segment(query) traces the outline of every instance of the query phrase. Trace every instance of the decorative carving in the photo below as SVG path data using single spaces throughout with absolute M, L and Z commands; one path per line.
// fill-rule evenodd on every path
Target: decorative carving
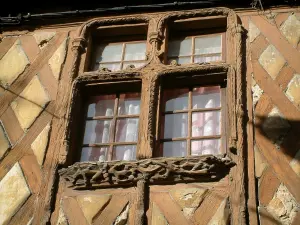
M 150 183 L 180 182 L 203 181 L 213 181 L 218 180 L 228 174 L 231 167 L 234 166 L 234 162 L 224 155 L 218 156 L 208 155 L 206 156 L 198 156 L 182 158 L 155 158 L 136 161 L 127 161 L 97 162 L 81 162 L 60 170 L 59 173 L 66 181 L 70 182 L 73 189 L 85 189 L 109 186 L 114 185 L 131 185 L 135 184 L 140 180 L 145 180 Z

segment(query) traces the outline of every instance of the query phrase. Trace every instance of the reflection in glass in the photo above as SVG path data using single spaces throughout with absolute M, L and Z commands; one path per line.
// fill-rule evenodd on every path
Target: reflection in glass
M 192 40 L 190 37 L 189 39 L 179 40 L 172 40 L 169 42 L 168 49 L 168 55 L 169 57 L 174 56 L 187 56 L 192 54 Z
M 216 36 L 198 37 L 195 38 L 195 55 L 205 54 L 220 53 L 221 53 L 221 35 L 216 35 Z
M 165 115 L 164 134 L 164 138 L 166 139 L 168 138 L 185 137 L 187 136 L 188 128 L 188 114 L 186 113 L 180 113 L 176 114 L 173 114 Z
M 121 61 L 122 55 L 122 48 L 123 44 L 121 43 L 117 44 L 113 44 L 109 45 L 110 44 L 99 46 L 98 49 L 96 51 L 96 62 L 112 62 Z
M 137 141 L 138 133 L 138 127 L 139 119 L 137 118 L 126 118 L 122 119 L 118 119 L 117 121 L 116 132 L 115 141 L 118 142 L 135 142 Z
M 194 63 L 198 63 L 211 62 L 221 61 L 222 59 L 221 54 L 216 54 L 218 55 L 206 56 L 195 56 L 194 59 Z
M 192 94 L 192 105 L 193 109 L 206 108 L 214 108 L 219 107 L 221 106 L 220 95 L 220 86 L 211 86 L 207 87 L 202 87 L 194 88 Z
M 83 144 L 103 143 L 108 143 L 109 141 L 109 135 L 111 127 L 111 120 L 94 120 L 90 121 L 86 121 L 86 123 L 84 135 L 84 139 Z
M 121 145 L 119 146 L 115 146 L 113 150 L 113 153 L 112 160 L 126 160 L 124 161 L 135 160 L 136 158 L 136 146 L 134 145 Z
M 120 115 L 130 115 L 139 114 L 140 112 L 140 93 L 127 93 L 125 94 L 120 94 L 119 100 L 118 113 Z
M 164 142 L 163 145 L 163 157 L 181 157 L 186 156 L 186 149 L 187 149 L 186 145 L 186 141 L 175 141 L 171 142 Z
M 109 148 L 107 147 L 83 147 L 82 149 L 80 161 L 82 162 L 85 161 L 99 161 L 104 162 L 102 161 L 107 161 L 107 155 Z
M 219 135 L 221 134 L 220 129 L 220 111 L 211 111 L 207 112 L 196 112 L 192 113 L 192 137 L 206 136 L 215 135 Z
M 114 105 L 115 101 L 116 95 L 102 95 L 100 96 L 93 96 L 89 98 L 88 104 L 88 108 L 87 117 L 106 116 L 113 116 Z
M 205 140 L 193 140 L 191 143 L 191 154 L 194 155 L 199 155 L 216 154 L 220 154 L 220 143 L 221 143 L 220 139 L 207 139 Z
M 188 109 L 188 94 L 189 90 L 187 89 L 178 89 L 174 90 L 165 90 L 164 93 L 165 111 L 169 111 L 180 110 Z
M 125 49 L 125 55 L 124 59 L 125 61 L 140 60 L 146 60 L 146 44 L 145 42 L 139 43 L 127 43 Z

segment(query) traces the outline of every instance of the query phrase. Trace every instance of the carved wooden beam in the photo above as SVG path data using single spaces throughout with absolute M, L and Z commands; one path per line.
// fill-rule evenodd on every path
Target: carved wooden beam
M 59 170 L 59 175 L 63 177 L 70 185 L 74 189 L 90 189 L 122 185 L 135 185 L 140 180 L 146 180 L 149 184 L 153 184 L 173 182 L 195 182 L 204 181 L 206 182 L 219 180 L 229 173 L 230 168 L 236 164 L 231 159 L 224 155 L 220 155 L 216 156 L 212 155 L 207 155 L 205 156 L 182 157 L 178 158 L 155 158 L 136 161 L 123 161 L 101 162 L 78 162 L 66 168 Z

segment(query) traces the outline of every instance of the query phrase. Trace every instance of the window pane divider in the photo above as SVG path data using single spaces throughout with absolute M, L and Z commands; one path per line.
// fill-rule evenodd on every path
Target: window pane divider
M 208 136 L 204 136 L 190 137 L 185 137 L 169 138 L 161 139 L 162 142 L 180 141 L 193 140 L 200 140 L 215 139 L 219 139 L 223 136 L 221 135 L 212 135 Z
M 87 117 L 86 120 L 103 120 L 107 119 L 122 118 L 137 118 L 140 116 L 137 114 L 130 114 L 128 115 L 124 115 L 108 116 L 101 116 L 91 117 Z
M 111 142 L 109 143 L 98 143 L 88 144 L 84 144 L 83 147 L 102 147 L 107 146 L 111 147 L 121 145 L 137 145 L 137 142 Z
M 221 110 L 221 107 L 217 107 L 215 108 L 201 108 L 197 109 L 181 110 L 167 111 L 163 112 L 164 116 L 166 114 L 174 114 L 181 113 L 196 112 L 204 112 L 217 111 Z
M 148 62 L 144 59 L 140 59 L 142 60 L 129 60 L 115 61 L 106 61 L 104 62 L 100 61 L 95 63 L 98 64 L 112 64 L 123 63 L 134 62 L 132 63 L 137 62 L 137 63 L 144 62 Z
M 187 155 L 191 155 L 191 141 L 189 137 L 193 136 L 192 135 L 192 110 L 191 112 L 192 104 L 192 91 L 190 88 L 189 92 L 188 105 L 189 112 L 188 113 L 188 131 L 187 148 Z
M 111 140 L 109 141 L 114 142 L 116 133 L 116 120 L 117 120 L 115 116 L 114 117 L 112 120 L 112 129 L 110 131 L 110 136 Z M 115 99 L 114 112 L 113 116 L 114 115 L 117 115 L 118 107 L 119 98 L 119 94 L 118 94 Z M 108 157 L 108 161 L 111 161 L 112 160 L 113 146 L 114 145 L 110 145 Z

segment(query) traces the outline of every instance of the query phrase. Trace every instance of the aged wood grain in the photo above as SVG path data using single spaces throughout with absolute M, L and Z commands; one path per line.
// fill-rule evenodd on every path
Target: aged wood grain
M 25 154 L 30 150 L 31 146 L 31 144 L 44 128 L 51 120 L 52 116 L 51 111 L 53 110 L 54 104 L 50 103 L 42 113 L 36 120 L 30 128 L 23 139 L 19 142 L 16 145 L 8 154 L 2 161 L 0 165 L 0 179 L 2 179 L 5 174 L 11 169 L 14 164 L 22 158 L 24 154 Z
M 31 191 L 36 194 L 38 193 L 41 183 L 42 174 L 41 171 L 40 167 L 37 161 L 35 156 L 30 149 L 28 149 L 28 153 L 23 156 L 19 161 L 21 166 L 22 166 L 22 170 L 26 178 L 26 179 Z
M 24 35 L 20 37 L 20 39 L 22 47 L 24 50 L 31 63 L 35 60 L 40 51 L 40 50 L 36 42 L 34 37 L 31 35 Z
M 44 64 L 48 63 L 49 58 L 51 57 L 56 50 L 66 37 L 66 33 L 61 33 L 52 38 L 48 45 L 43 50 L 40 54 L 37 60 L 34 61 L 17 79 L 10 87 L 8 91 L 6 91 L 4 95 L 0 97 L 0 115 L 2 115 L 5 111 L 13 99 L 23 91 L 23 90 L 29 83 L 32 79 L 39 71 L 43 66 Z
M 173 201 L 168 193 L 151 193 L 150 195 L 153 202 L 155 202 L 159 208 L 162 213 L 165 217 L 169 224 L 176 225 L 180 225 L 187 224 L 185 225 L 191 224 L 184 216 L 182 212 L 180 207 Z
M 58 82 L 53 75 L 53 74 L 50 67 L 49 68 L 49 64 L 45 64 L 41 69 L 38 74 L 38 76 L 42 84 L 45 88 L 49 94 L 51 100 L 55 100 L 56 98 L 58 87 Z
M 193 219 L 197 225 L 207 225 L 213 216 L 216 212 L 218 208 L 221 203 L 226 197 L 226 191 L 219 190 L 217 191 L 209 191 L 205 198 L 199 207 L 195 212 L 193 218 Z
M 264 35 L 269 41 L 272 45 L 273 44 L 276 48 L 283 56 L 292 67 L 299 73 L 300 73 L 300 64 L 298 59 L 300 58 L 300 52 L 296 49 L 290 44 L 288 42 L 283 36 L 280 32 L 276 26 L 270 24 L 267 20 L 263 19 L 262 20 L 260 16 L 252 16 L 251 19 L 258 28 Z
M 28 223 L 34 215 L 35 209 L 35 207 L 36 195 L 31 195 L 18 211 L 12 218 L 9 224 L 14 225 L 16 224 L 21 225 L 28 225 Z
M 71 197 L 64 197 L 62 201 L 63 209 L 65 213 L 67 218 L 70 225 L 88 225 L 88 223 L 80 207 L 75 199 Z
M 20 125 L 16 116 L 14 112 L 10 106 L 9 106 L 6 111 L 2 114 L 1 119 L 1 120 L 8 135 L 10 142 L 13 146 L 17 143 L 19 139 L 21 139 L 24 134 L 24 132 Z
M 128 202 L 128 197 L 123 195 L 114 195 L 108 205 L 97 218 L 94 219 L 94 224 L 113 224 L 113 223 L 117 217 L 122 211 L 124 209 Z
M 268 204 L 272 199 L 280 184 L 280 180 L 278 180 L 278 179 L 271 168 L 267 168 L 264 172 L 262 177 L 260 180 L 258 189 L 259 195 L 259 201 L 262 205 L 267 206 Z

